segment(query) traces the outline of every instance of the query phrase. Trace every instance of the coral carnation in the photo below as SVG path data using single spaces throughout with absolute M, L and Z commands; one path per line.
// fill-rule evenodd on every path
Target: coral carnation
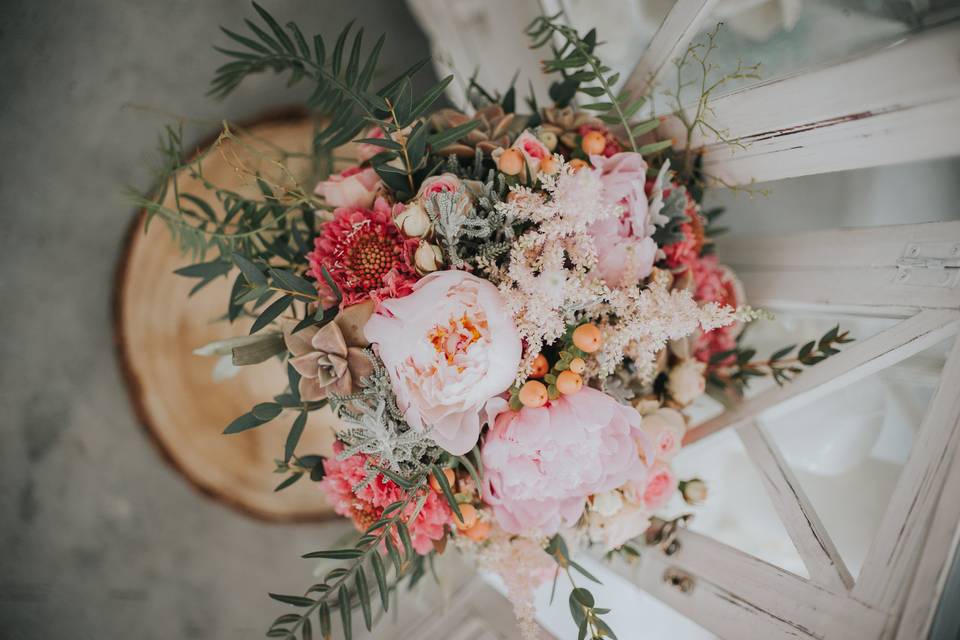
M 719 263 L 716 256 L 711 255 L 699 258 L 691 263 L 694 286 L 694 298 L 701 303 L 715 302 L 722 305 L 736 308 L 743 305 L 745 300 L 743 287 L 731 269 Z M 742 328 L 742 323 L 735 323 L 706 332 L 698 336 L 694 345 L 694 356 L 705 363 L 715 354 L 735 348 L 737 335 Z
M 419 241 L 404 238 L 392 221 L 391 209 L 384 199 L 378 197 L 372 210 L 357 208 L 340 208 L 335 211 L 333 220 L 325 224 L 321 235 L 316 238 L 314 251 L 309 255 L 310 273 L 319 283 L 323 283 L 321 268 L 326 267 L 342 292 L 344 306 L 360 303 L 369 297 L 374 299 L 402 297 L 410 293 L 417 277 L 411 258 Z
M 341 460 L 332 457 L 323 461 L 325 476 L 320 485 L 337 514 L 351 518 L 359 531 L 363 531 L 380 518 L 385 507 L 404 498 L 405 492 L 392 481 L 380 475 L 359 490 L 354 489 L 368 477 L 366 465 L 369 455 L 356 454 Z M 404 512 L 404 518 L 411 534 L 411 541 L 416 552 L 422 555 L 428 554 L 433 548 L 433 541 L 443 538 L 445 525 L 452 524 L 453 515 L 444 498 L 436 492 L 428 491 L 426 500 L 415 520 L 408 520 L 416 509 L 416 502 L 411 500 Z M 337 441 L 334 445 L 335 454 L 339 455 L 343 450 L 343 445 Z

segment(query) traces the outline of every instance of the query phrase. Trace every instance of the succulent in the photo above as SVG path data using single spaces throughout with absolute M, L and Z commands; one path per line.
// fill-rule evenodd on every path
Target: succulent
M 430 117 L 431 124 L 439 132 L 473 121 L 480 121 L 479 125 L 463 137 L 439 150 L 438 153 L 445 155 L 452 154 L 464 159 L 473 159 L 476 149 L 481 150 L 488 158 L 494 149 L 508 146 L 510 142 L 509 132 L 514 122 L 515 114 L 505 112 L 499 104 L 493 104 L 478 110 L 472 117 L 452 108 L 441 109 Z
M 541 131 L 554 133 L 562 144 L 571 149 L 578 147 L 578 137 L 580 133 L 580 128 L 585 125 L 600 130 L 606 130 L 606 125 L 600 120 L 586 112 L 581 111 L 577 112 L 571 107 L 544 107 L 542 111 L 542 121 L 540 127 Z
M 300 375 L 299 392 L 301 399 L 308 402 L 322 400 L 331 392 L 342 396 L 359 390 L 361 380 L 372 373 L 373 367 L 364 350 L 369 344 L 363 334 L 363 328 L 373 311 L 374 305 L 371 300 L 360 304 L 349 306 L 338 314 L 334 320 L 319 328 L 313 325 L 293 334 L 296 321 L 287 321 L 284 326 L 284 341 L 291 354 L 290 363 Z

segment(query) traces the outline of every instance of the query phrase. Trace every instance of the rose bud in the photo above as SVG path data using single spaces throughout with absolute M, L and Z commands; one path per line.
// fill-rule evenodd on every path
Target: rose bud
M 704 503 L 708 496 L 708 488 L 705 482 L 697 478 L 679 482 L 679 489 L 685 502 L 691 506 L 695 506 Z
M 687 405 L 704 393 L 706 384 L 704 374 L 705 364 L 694 359 L 689 359 L 681 362 L 669 371 L 667 383 L 667 390 L 673 399 L 681 405 Z
M 405 235 L 412 238 L 418 238 L 426 236 L 430 232 L 431 226 L 430 219 L 422 207 L 416 203 L 411 203 L 396 215 L 394 219 L 395 224 L 401 231 Z
M 540 131 L 537 135 L 538 140 L 541 142 L 552 152 L 556 149 L 558 142 L 558 137 L 553 131 Z
M 443 256 L 439 247 L 427 242 L 421 242 L 415 252 L 414 259 L 416 270 L 423 275 L 437 271 L 441 267 L 443 260 Z

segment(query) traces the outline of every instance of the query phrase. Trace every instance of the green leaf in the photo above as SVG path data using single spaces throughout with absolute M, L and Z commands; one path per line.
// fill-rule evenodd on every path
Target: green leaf
M 312 624 L 308 618 L 304 618 L 303 622 L 301 626 L 301 634 L 302 640 L 312 640 Z
M 402 565 L 402 560 L 394 542 L 393 541 L 391 536 L 387 535 L 384 539 L 388 554 L 389 555 L 397 573 L 399 575 Z
M 290 306 L 293 301 L 291 296 L 286 295 L 279 298 L 268 306 L 260 315 L 252 325 L 249 333 L 253 334 L 272 323 L 278 316 Z
M 232 362 L 235 366 L 244 366 L 256 364 L 263 362 L 274 356 L 286 351 L 286 344 L 281 334 L 261 334 L 263 339 L 253 343 L 236 346 L 231 350 Z
M 293 43 L 274 18 L 256 2 L 252 2 L 253 6 L 258 13 L 274 34 L 276 38 L 289 53 L 294 54 L 295 51 Z
M 223 431 L 224 434 L 230 434 L 239 433 L 260 426 L 267 421 L 258 418 L 251 413 L 245 413 L 231 422 Z
M 285 444 L 285 455 L 284 462 L 288 462 L 292 457 L 301 437 L 305 427 L 308 415 L 306 411 L 301 411 L 295 419 L 289 432 Z
M 586 588 L 574 588 L 570 594 L 570 598 L 584 607 L 591 608 L 594 606 L 595 602 L 593 595 Z
M 569 565 L 572 567 L 585 577 L 594 582 L 598 584 L 603 584 L 594 575 L 589 572 L 583 567 L 577 563 L 572 560 L 569 560 Z
M 441 150 L 446 146 L 460 139 L 475 128 L 480 125 L 480 121 L 471 121 L 461 125 L 447 129 L 432 135 L 427 138 L 427 143 L 433 150 Z
M 352 615 L 349 592 L 345 584 L 340 586 L 338 596 L 340 613 L 344 634 L 344 639 L 349 640 L 352 638 Z
M 320 625 L 321 635 L 325 640 L 329 639 L 331 635 L 331 624 L 329 606 L 324 602 L 321 603 L 318 609 L 318 617 Z
M 191 278 L 200 278 L 208 280 L 224 275 L 229 272 L 231 267 L 230 263 L 218 259 L 209 262 L 194 264 L 175 270 L 174 273 L 181 276 Z
M 268 593 L 269 597 L 277 601 L 299 607 L 308 607 L 314 605 L 315 601 L 312 599 L 300 596 L 286 595 L 280 594 Z
M 267 278 L 257 265 L 238 252 L 231 255 L 233 261 L 240 270 L 247 282 L 254 287 L 263 287 L 267 285 Z
M 672 147 L 673 143 L 671 139 L 661 141 L 641 146 L 637 151 L 642 155 L 647 155 L 654 154 Z
M 298 481 L 304 476 L 304 472 L 297 472 L 292 474 L 286 478 L 274 488 L 274 492 L 278 492 L 292 485 Z
M 431 470 L 432 475 L 434 476 L 457 519 L 463 522 L 463 517 L 458 504 L 445 475 L 439 467 L 432 465 Z
M 595 102 L 597 103 L 592 103 L 581 105 L 581 109 L 591 110 L 604 112 L 609 111 L 614 108 L 614 104 L 610 102 Z
M 425 114 L 430 107 L 444 92 L 453 79 L 454 75 L 449 75 L 429 89 L 414 105 L 411 110 L 411 118 L 417 118 Z
M 282 407 L 278 404 L 274 402 L 263 402 L 254 406 L 250 413 L 258 419 L 264 422 L 268 422 L 276 418 L 282 412 Z
M 638 137 L 644 135 L 656 129 L 660 124 L 659 119 L 655 118 L 634 125 L 631 129 L 631 136 Z
M 310 300 L 315 300 L 317 296 L 317 292 L 315 287 L 312 283 L 301 277 L 287 270 L 270 268 L 269 272 L 275 283 L 279 283 L 283 288 L 300 294 Z
M 777 351 L 770 357 L 770 361 L 776 361 L 781 359 L 787 355 L 797 346 L 795 344 L 783 348 Z
M 386 580 L 386 573 L 381 556 L 375 551 L 371 556 L 371 564 L 377 583 L 382 607 L 384 611 L 388 611 L 389 605 L 389 593 Z
M 414 551 L 409 531 L 405 523 L 401 521 L 397 521 L 396 525 L 395 525 L 404 548 L 406 558 L 410 558 L 414 555 Z
M 366 629 L 369 631 L 372 629 L 372 616 L 370 599 L 366 576 L 361 564 L 357 569 L 355 576 L 355 580 L 356 588 L 361 607 L 362 612 Z
M 300 557 L 307 559 L 312 558 L 321 558 L 339 560 L 360 558 L 363 554 L 363 550 L 352 548 L 345 549 L 323 550 L 308 553 Z

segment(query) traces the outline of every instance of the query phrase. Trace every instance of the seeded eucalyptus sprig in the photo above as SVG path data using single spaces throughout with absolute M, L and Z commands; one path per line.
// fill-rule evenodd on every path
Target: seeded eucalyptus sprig
M 611 73 L 612 69 L 604 64 L 594 52 L 597 45 L 596 30 L 592 29 L 582 38 L 576 30 L 561 21 L 561 13 L 553 16 L 539 16 L 524 31 L 532 40 L 531 48 L 538 49 L 551 42 L 553 57 L 542 62 L 545 73 L 560 73 L 563 80 L 551 90 L 551 97 L 560 105 L 568 102 L 577 92 L 593 98 L 606 100 L 577 105 L 582 109 L 597 112 L 600 120 L 608 124 L 622 127 L 632 150 L 646 155 L 661 151 L 671 146 L 671 141 L 666 141 L 638 147 L 635 138 L 651 131 L 659 125 L 659 120 L 655 118 L 631 125 L 630 121 L 646 103 L 646 96 L 633 100 L 629 91 L 625 90 L 615 93 L 613 89 L 619 79 L 619 73 Z M 558 48 L 552 44 L 556 35 L 563 39 L 563 45 Z
M 793 357 L 788 357 L 798 348 L 796 344 L 783 347 L 775 352 L 766 360 L 754 360 L 757 353 L 756 349 L 739 346 L 733 349 L 716 353 L 709 360 L 707 372 L 707 383 L 716 390 L 729 390 L 741 396 L 752 378 L 771 377 L 780 387 L 792 380 L 807 367 L 814 365 L 840 352 L 836 346 L 853 342 L 848 331 L 841 331 L 838 325 L 828 331 L 818 340 L 812 340 L 802 345 Z

